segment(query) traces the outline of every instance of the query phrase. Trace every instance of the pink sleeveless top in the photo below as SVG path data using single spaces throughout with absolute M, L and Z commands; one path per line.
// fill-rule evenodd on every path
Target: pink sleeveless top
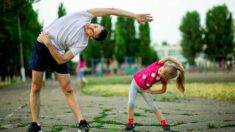
M 86 66 L 85 61 L 80 61 L 78 65 L 78 66 L 80 70 L 85 69 Z
M 163 66 L 165 64 L 157 63 L 159 62 L 155 62 L 151 64 L 142 70 L 137 73 L 133 75 L 133 77 L 135 81 L 139 87 L 145 90 L 151 88 L 153 84 L 157 82 L 161 82 L 163 84 L 167 84 L 167 81 L 162 78 L 161 79 L 158 73 L 159 68 Z

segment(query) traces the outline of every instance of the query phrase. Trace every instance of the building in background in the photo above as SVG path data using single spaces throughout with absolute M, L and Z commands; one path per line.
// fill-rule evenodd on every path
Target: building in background
M 157 52 L 159 59 L 162 58 L 169 56 L 174 58 L 178 60 L 183 63 L 187 61 L 186 60 L 183 56 L 181 52 L 181 50 L 182 50 L 180 45 L 179 44 L 167 45 L 162 45 L 154 43 L 153 46 L 153 47 Z

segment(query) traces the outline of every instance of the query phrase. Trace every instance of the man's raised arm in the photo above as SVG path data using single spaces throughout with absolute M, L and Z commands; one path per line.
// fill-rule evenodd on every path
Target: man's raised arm
M 149 14 L 138 14 L 127 11 L 121 9 L 113 8 L 95 8 L 87 10 L 88 12 L 97 17 L 100 16 L 105 16 L 110 15 L 121 16 L 128 17 L 134 19 L 135 19 L 139 22 L 137 23 L 143 24 L 145 22 L 149 22 L 153 21 L 153 19 L 151 15 Z

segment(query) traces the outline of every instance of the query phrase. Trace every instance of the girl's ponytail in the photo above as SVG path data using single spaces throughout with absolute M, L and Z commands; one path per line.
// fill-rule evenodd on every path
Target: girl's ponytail
M 181 68 L 177 66 L 167 65 L 166 65 L 169 69 L 165 75 L 167 79 L 171 79 L 177 77 L 176 80 L 177 89 L 181 92 L 184 93 L 185 89 L 184 86 L 185 78 L 184 73 L 184 69 Z
M 180 92 L 184 93 L 185 90 L 184 85 L 185 80 L 184 71 L 179 70 L 179 74 L 177 78 L 176 79 L 177 87 Z

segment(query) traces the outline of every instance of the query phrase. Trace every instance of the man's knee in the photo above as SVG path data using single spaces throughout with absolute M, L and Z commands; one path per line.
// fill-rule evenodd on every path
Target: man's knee
M 72 94 L 73 93 L 73 89 L 71 87 L 67 87 L 69 88 L 64 89 L 65 94 Z
M 40 81 L 33 80 L 32 83 L 31 91 L 34 93 L 36 93 L 40 92 L 41 88 L 43 84 L 43 83 L 44 82 Z
M 73 89 L 71 87 L 70 82 L 66 82 L 68 83 L 65 83 L 62 85 L 61 86 L 65 94 L 69 94 L 73 93 Z

